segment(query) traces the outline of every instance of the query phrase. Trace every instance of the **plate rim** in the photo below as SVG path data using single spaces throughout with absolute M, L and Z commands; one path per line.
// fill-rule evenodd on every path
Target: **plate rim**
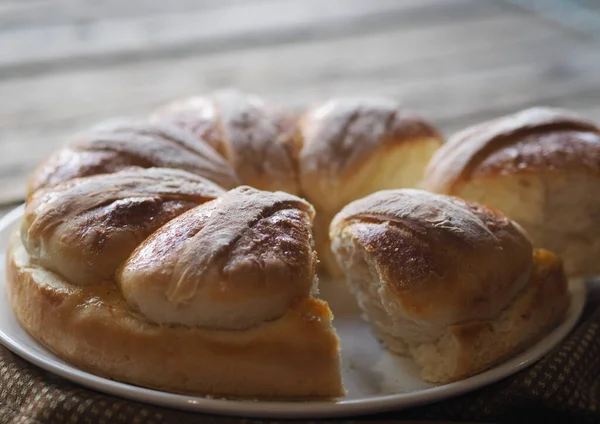
M 109 379 L 81 370 L 61 359 L 29 335 L 14 318 L 20 330 L 44 355 L 39 354 L 16 340 L 0 325 L 0 343 L 16 355 L 48 372 L 57 375 L 81 386 L 110 395 L 167 408 L 229 416 L 284 419 L 293 418 L 325 418 L 355 416 L 400 410 L 428 404 L 458 396 L 494 383 L 516 373 L 537 362 L 569 335 L 578 322 L 587 301 L 587 291 L 585 279 L 571 279 L 570 284 L 572 301 L 565 319 L 547 335 L 519 354 L 484 372 L 456 382 L 406 393 L 399 393 L 355 399 L 332 401 L 286 401 L 232 400 L 172 393 L 137 386 Z M 0 218 L 0 235 L 15 225 L 22 215 L 25 205 L 21 204 Z M 4 272 L 0 277 L 0 288 L 4 301 L 10 306 L 5 288 L 6 276 Z

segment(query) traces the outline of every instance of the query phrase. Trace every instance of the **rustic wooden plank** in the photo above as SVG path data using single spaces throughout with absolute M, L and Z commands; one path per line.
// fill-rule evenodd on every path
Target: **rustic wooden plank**
M 3 178 L 0 180 L 3 188 L 0 191 L 0 217 L 7 212 L 13 207 L 24 201 L 25 192 L 23 191 L 25 186 L 24 185 L 23 175 L 15 175 L 8 178 Z
M 114 18 L 131 18 L 143 16 L 221 8 L 236 3 L 256 1 L 257 0 L 174 0 L 164 1 L 130 0 L 126 1 L 118 0 L 104 0 L 100 2 L 93 0 L 64 1 L 30 0 L 26 1 L 18 0 L 7 1 L 3 0 L 0 4 L 0 32 L 17 28 L 22 29 L 30 27 L 43 27 L 96 21 Z
M 546 39 L 530 46 L 538 53 L 533 58 L 528 50 L 515 50 L 508 46 L 504 56 L 502 49 L 476 54 L 470 58 L 449 56 L 440 60 L 426 59 L 390 67 L 379 71 L 366 69 L 361 72 L 349 72 L 342 76 L 333 72 L 318 83 L 311 79 L 286 85 L 284 81 L 270 80 L 271 84 L 258 91 L 291 106 L 302 106 L 330 96 L 343 95 L 388 95 L 403 101 L 408 107 L 421 111 L 443 127 L 453 129 L 468 117 L 490 116 L 537 104 L 547 104 L 576 108 L 594 101 L 600 89 L 597 85 L 596 67 L 600 59 L 599 53 L 591 52 L 586 48 L 574 48 L 569 41 L 558 39 Z M 41 149 L 52 149 L 54 142 L 61 142 L 60 138 L 77 128 L 82 128 L 110 116 L 116 107 L 108 111 L 98 108 L 89 109 L 89 116 L 57 116 L 56 120 L 46 121 L 42 120 L 27 122 L 27 115 L 21 124 L 13 125 L 6 121 L 4 147 L 9 156 L 16 157 L 21 153 L 25 157 L 30 158 L 32 153 L 22 150 L 23 144 L 34 143 Z M 151 109 L 145 102 L 135 107 L 135 103 L 126 111 L 140 116 Z M 571 55 L 556 54 L 557 49 L 561 51 L 571 49 Z M 469 65 L 470 73 L 461 71 L 465 65 Z M 256 88 L 261 79 L 250 84 Z
M 323 84 L 359 72 L 367 78 L 381 72 L 398 73 L 400 79 L 407 78 L 412 68 L 414 76 L 422 72 L 437 73 L 437 67 L 455 63 L 457 72 L 464 73 L 464 65 L 482 55 L 500 58 L 514 50 L 517 44 L 549 39 L 554 36 L 554 31 L 522 17 L 495 17 L 489 19 L 408 30 L 403 29 L 364 36 L 350 37 L 342 40 L 320 41 L 267 48 L 250 49 L 233 54 L 219 54 L 208 57 L 193 57 L 154 63 L 152 67 L 145 64 L 130 64 L 112 68 L 89 71 L 79 71 L 19 80 L 0 81 L 0 99 L 19 99 L 14 102 L 0 102 L 0 127 L 7 131 L 32 125 L 45 130 L 47 126 L 70 125 L 91 114 L 99 115 L 142 113 L 172 98 L 221 86 L 234 85 L 247 90 L 257 90 L 289 102 L 304 103 L 306 98 L 297 99 L 287 94 L 296 87 L 322 89 Z M 501 53 L 494 53 L 493 49 L 503 49 Z M 420 64 L 425 58 L 433 61 Z
M 279 50 L 258 50 L 241 57 L 224 56 L 211 58 L 209 62 L 194 60 L 168 64 L 164 69 L 137 67 L 118 68 L 110 74 L 100 72 L 56 76 L 38 81 L 26 81 L 0 84 L 0 97 L 7 98 L 18 96 L 19 102 L 0 105 L 0 122 L 4 135 L 3 149 L 13 163 L 22 164 L 25 159 L 29 167 L 65 139 L 68 133 L 115 114 L 143 114 L 156 105 L 173 97 L 220 86 L 223 70 L 231 66 L 236 71 L 231 77 L 231 83 L 244 89 L 257 91 L 291 105 L 305 104 L 330 95 L 363 94 L 389 94 L 402 98 L 414 93 L 417 100 L 421 100 L 420 87 L 427 87 L 442 72 L 446 79 L 456 74 L 463 74 L 465 63 L 474 71 L 519 62 L 531 63 L 526 50 L 514 49 L 514 44 L 526 40 L 539 42 L 530 47 L 540 51 L 555 44 L 550 32 L 539 31 L 537 39 L 525 30 L 518 38 L 504 37 L 496 46 L 496 50 L 489 52 L 489 42 L 479 37 L 467 37 L 483 27 L 490 33 L 507 31 L 515 37 L 522 23 L 499 20 L 446 28 L 444 34 L 450 45 L 456 44 L 453 54 L 443 54 L 449 47 L 433 43 L 438 35 L 428 29 L 408 33 L 403 31 L 332 43 L 320 43 Z M 432 49 L 413 52 L 411 45 L 432 44 Z M 21 148 L 27 144 L 36 144 L 35 154 Z M 193 83 L 202 77 L 208 79 L 202 88 Z M 286 66 L 272 67 L 273 57 Z M 0 174 L 7 175 L 18 170 L 8 168 Z M 440 82 L 441 90 L 453 89 Z M 389 58 L 391 49 L 396 49 L 397 55 Z M 355 48 L 364 53 L 357 57 Z M 153 81 L 163 81 L 158 88 Z M 337 55 L 328 55 L 329 51 L 337 51 Z M 387 63 L 386 67 L 382 69 L 380 63 Z M 184 74 L 177 69 L 187 69 Z
M 115 114 L 144 112 L 151 107 L 172 97 L 232 83 L 247 89 L 264 91 L 283 100 L 303 103 L 316 97 L 326 84 L 333 94 L 342 94 L 348 83 L 363 87 L 360 78 L 373 80 L 364 92 L 370 92 L 374 83 L 376 91 L 403 90 L 402 85 L 394 84 L 395 80 L 419 88 L 419 79 L 434 78 L 443 84 L 449 76 L 456 74 L 463 75 L 466 65 L 474 72 L 479 69 L 525 62 L 535 67 L 544 48 L 556 51 L 551 32 L 540 26 L 537 31 L 524 30 L 524 22 L 514 19 L 508 20 L 498 19 L 467 25 L 460 25 L 443 28 L 444 43 L 435 42 L 441 35 L 428 29 L 409 32 L 401 31 L 328 43 L 319 43 L 276 49 L 260 49 L 239 55 L 212 56 L 210 61 L 191 59 L 166 63 L 161 67 L 129 66 L 105 72 L 77 73 L 0 84 L 0 97 L 5 98 L 18 98 L 19 103 L 7 102 L 0 105 L 0 124 L 8 134 L 15 127 L 21 130 L 33 125 L 42 133 L 55 126 L 70 127 L 89 115 L 97 117 Z M 486 38 L 471 36 L 485 29 L 492 39 L 506 33 L 496 44 L 494 51 L 489 51 L 490 43 Z M 528 48 L 514 49 L 515 43 L 536 39 L 540 42 Z M 414 51 L 414 45 L 428 45 L 432 48 Z M 567 50 L 573 45 L 568 41 L 560 50 Z M 539 54 L 530 59 L 530 50 Z M 273 67 L 274 58 L 282 66 Z M 222 78 L 225 72 L 229 73 L 229 80 Z M 389 53 L 393 48 L 397 54 L 392 57 Z M 290 90 L 298 91 L 291 96 Z M 356 87 L 348 93 L 357 92 Z M 161 81 L 159 87 L 154 81 Z M 342 89 L 335 89 L 341 83 Z M 421 84 L 429 85 L 427 80 Z
M 534 13 L 539 17 L 556 23 L 562 27 L 571 31 L 571 34 L 585 35 L 600 39 L 600 3 L 596 0 L 547 0 L 543 2 L 532 0 L 504 0 Z
M 9 212 L 15 207 L 17 206 L 17 203 L 13 204 L 5 205 L 0 205 L 0 218 L 1 218 Z
M 428 23 L 469 20 L 484 16 L 496 16 L 510 14 L 491 2 L 480 2 L 472 0 L 457 0 L 441 3 L 437 0 L 374 0 L 367 2 L 360 0 L 308 0 L 289 2 L 277 0 L 264 0 L 260 2 L 236 4 L 223 8 L 149 16 L 72 23 L 58 26 L 19 28 L 2 32 L 0 39 L 0 78 L 16 77 L 43 72 L 67 70 L 74 67 L 93 67 L 144 60 L 155 60 L 161 57 L 179 57 L 197 53 L 203 53 L 238 49 L 254 44 L 272 45 L 293 40 L 339 36 L 373 29 L 407 27 Z

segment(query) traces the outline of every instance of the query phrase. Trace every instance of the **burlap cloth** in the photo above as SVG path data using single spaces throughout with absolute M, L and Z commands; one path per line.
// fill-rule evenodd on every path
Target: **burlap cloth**
M 575 330 L 556 348 L 536 364 L 519 373 L 488 387 L 460 397 L 415 409 L 351 419 L 329 420 L 325 422 L 377 422 L 405 420 L 426 420 L 500 422 L 566 422 L 573 423 L 600 422 L 600 413 L 597 409 L 600 399 L 600 291 L 595 288 L 591 293 L 585 312 Z M 117 398 L 86 389 L 44 371 L 28 363 L 0 346 L 0 423 L 48 423 L 175 423 L 180 424 L 201 422 L 216 423 L 251 423 L 255 421 L 182 412 Z

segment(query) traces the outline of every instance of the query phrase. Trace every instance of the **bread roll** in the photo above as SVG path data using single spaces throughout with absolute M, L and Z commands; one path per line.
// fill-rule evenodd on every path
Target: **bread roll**
M 37 167 L 30 177 L 28 190 L 29 194 L 41 188 L 54 185 L 74 178 L 114 172 L 133 167 L 141 168 L 160 167 L 182 169 L 206 178 L 226 189 L 238 186 L 239 181 L 233 169 L 206 143 L 198 142 L 188 133 L 174 126 L 151 124 L 139 121 L 123 120 L 115 120 L 98 126 L 74 136 L 65 147 L 57 151 Z
M 532 108 L 468 128 L 456 134 L 434 156 L 428 167 L 423 186 L 430 191 L 454 195 L 497 208 L 521 224 L 533 239 L 534 245 L 553 251 L 563 259 L 567 274 L 575 276 L 596 275 L 600 270 L 600 224 L 600 196 L 600 131 L 595 124 L 569 111 L 551 108 Z
M 171 221 L 153 234 L 140 245 L 124 265 L 119 281 L 125 298 L 149 319 L 160 324 L 176 324 L 234 330 L 249 328 L 280 317 L 299 299 L 308 297 L 316 286 L 315 264 L 316 257 L 311 245 L 311 223 L 314 213 L 312 206 L 291 195 L 259 191 L 246 187 L 240 187 L 201 208 L 196 208 Z
M 179 100 L 162 107 L 153 113 L 150 119 L 155 122 L 174 124 L 191 132 L 199 139 L 207 142 L 231 163 L 243 183 L 262 190 L 275 191 L 279 190 L 298 195 L 297 159 L 300 143 L 295 123 L 295 117 L 280 106 L 266 101 L 255 95 L 242 93 L 237 91 L 219 91 L 205 96 L 197 96 Z
M 330 399 L 344 395 L 340 374 L 339 341 L 331 324 L 332 316 L 327 304 L 311 296 L 316 283 L 315 271 L 316 256 L 312 249 L 310 225 L 314 212 L 309 204 L 289 194 L 261 192 L 248 187 L 240 187 L 173 219 L 143 242 L 120 269 L 116 279 L 80 284 L 38 263 L 27 247 L 32 243 L 27 232 L 12 239 L 8 257 L 8 285 L 11 304 L 20 323 L 32 336 L 67 361 L 88 371 L 120 381 L 173 392 L 254 398 Z M 143 209 L 134 214 L 120 217 L 124 226 L 154 219 L 154 209 Z M 121 227 L 106 225 L 104 236 L 110 237 Z M 82 247 L 91 248 L 99 240 L 84 237 Z
M 366 316 L 385 345 L 394 352 L 411 355 L 420 367 L 423 378 L 434 383 L 451 382 L 479 372 L 523 348 L 556 325 L 566 312 L 569 302 L 567 284 L 560 260 L 553 254 L 544 250 L 534 250 L 527 235 L 518 225 L 497 211 L 456 198 L 410 189 L 381 191 L 349 204 L 334 219 L 331 225 L 332 248 L 353 292 Z
M 424 168 L 433 153 L 443 142 L 439 132 L 421 118 L 402 110 L 395 101 L 383 98 L 356 99 L 344 98 L 329 101 L 308 111 L 300 120 L 300 128 L 303 139 L 303 146 L 300 156 L 300 181 L 303 194 L 316 208 L 315 237 L 320 258 L 329 274 L 339 276 L 340 272 L 331 253 L 328 232 L 330 221 L 337 212 L 348 203 L 378 190 L 393 188 L 414 187 L 422 180 Z
M 165 168 L 151 168 L 122 171 L 110 174 L 75 179 L 34 192 L 27 202 L 21 228 L 23 241 L 34 262 L 47 269 L 59 273 L 73 284 L 82 285 L 95 284 L 113 278 L 116 270 L 145 238 L 176 216 L 200 204 L 216 198 L 225 191 L 210 181 L 185 171 Z

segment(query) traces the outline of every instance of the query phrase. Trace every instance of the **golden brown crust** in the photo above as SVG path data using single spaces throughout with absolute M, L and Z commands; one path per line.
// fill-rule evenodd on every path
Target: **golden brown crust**
M 301 181 L 305 190 L 310 193 L 313 189 L 309 186 L 316 180 L 344 180 L 378 152 L 406 143 L 420 141 L 424 139 L 438 139 L 441 145 L 441 137 L 438 131 L 419 117 L 403 111 L 395 101 L 384 98 L 366 98 L 362 99 L 343 98 L 332 100 L 310 110 L 302 116 L 299 123 L 303 139 L 303 146 L 300 157 Z
M 502 315 L 495 320 L 461 323 L 450 327 L 450 332 L 457 349 L 457 364 L 453 375 L 449 379 L 439 382 L 446 383 L 468 377 L 500 362 L 538 341 L 540 337 L 556 326 L 564 316 L 570 304 L 570 294 L 561 261 L 555 254 L 542 249 L 535 249 L 533 259 L 533 267 L 529 283 Z
M 519 226 L 496 211 L 455 198 L 411 189 L 381 191 L 347 205 L 332 221 L 330 235 L 332 239 L 347 234 L 368 252 L 387 290 L 394 294 L 404 309 L 404 314 L 414 319 L 422 319 L 437 325 L 457 323 L 462 321 L 484 319 L 498 313 L 526 283 L 531 267 L 532 246 L 528 238 Z
M 266 192 L 243 186 L 230 191 L 217 199 L 184 213 L 156 231 L 138 247 L 124 265 L 118 279 L 127 301 L 152 321 L 215 328 L 248 328 L 278 317 L 285 313 L 297 299 L 309 296 L 315 279 L 316 258 L 312 246 L 311 224 L 314 213 L 312 206 L 299 198 L 283 192 Z
M 301 144 L 295 123 L 295 117 L 280 106 L 266 101 L 257 96 L 233 91 L 219 91 L 203 97 L 193 97 L 176 101 L 157 110 L 151 117 L 152 121 L 173 124 L 192 132 L 199 139 L 207 142 L 232 164 L 243 184 L 263 190 L 275 191 L 280 190 L 294 194 L 298 193 L 297 159 Z
M 421 369 L 421 375 L 425 380 L 436 383 L 448 383 L 480 372 L 518 352 L 545 335 L 563 318 L 570 302 L 566 280 L 560 259 L 552 253 L 540 249 L 533 250 L 528 238 L 517 225 L 498 212 L 460 199 L 418 190 L 391 190 L 377 193 L 350 204 L 337 215 L 331 225 L 332 247 L 345 271 L 348 282 L 360 306 L 384 344 L 393 352 L 411 355 Z
M 536 107 L 490 121 L 470 127 L 456 134 L 441 148 L 436 152 L 427 168 L 424 184 L 426 189 L 436 192 L 451 194 L 457 193 L 460 184 L 474 177 L 562 169 L 583 169 L 596 174 L 600 172 L 600 129 L 592 122 L 571 112 L 561 109 Z
M 68 284 L 52 273 L 32 265 L 17 236 L 7 255 L 8 284 L 9 294 L 17 319 L 32 336 L 67 361 L 85 370 L 114 379 L 153 388 L 175 392 L 217 396 L 292 398 L 336 398 L 344 395 L 339 369 L 339 342 L 331 326 L 331 313 L 324 302 L 309 297 L 299 303 L 279 319 L 245 331 L 214 331 L 192 328 L 153 325 L 131 311 L 116 288 L 110 285 L 101 287 L 79 287 Z
M 21 232 L 24 243 L 30 253 L 39 264 L 62 275 L 70 282 L 76 284 L 88 284 L 112 278 L 116 269 L 145 238 L 167 222 L 187 210 L 222 195 L 225 191 L 208 180 L 185 171 L 165 168 L 151 168 L 121 171 L 110 174 L 75 179 L 34 192 L 27 202 Z
M 41 188 L 54 185 L 75 178 L 100 174 L 106 174 L 133 167 L 143 168 L 158 167 L 181 169 L 202 176 L 227 189 L 237 186 L 239 181 L 233 169 L 209 146 L 194 139 L 189 133 L 173 126 L 125 120 L 121 120 L 94 127 L 71 138 L 65 147 L 57 151 L 41 164 L 36 169 L 30 177 L 28 190 L 29 194 Z

